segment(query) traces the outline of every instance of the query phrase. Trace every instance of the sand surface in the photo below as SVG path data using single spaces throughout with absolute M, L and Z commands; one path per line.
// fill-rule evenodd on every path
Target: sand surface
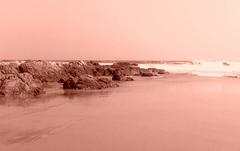
M 36 103 L 21 103 L 17 106 L 10 104 L 0 105 L 0 150 L 3 151 L 72 151 L 240 151 L 240 79 L 228 78 L 217 78 L 182 76 L 171 76 L 163 78 L 141 78 L 133 82 L 122 83 L 120 88 L 109 89 L 98 91 L 90 91 L 73 94 L 69 92 L 64 93 L 59 90 L 53 91 L 51 95 L 33 100 Z

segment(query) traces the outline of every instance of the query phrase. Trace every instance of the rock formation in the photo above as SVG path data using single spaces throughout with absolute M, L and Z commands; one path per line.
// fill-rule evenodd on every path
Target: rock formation
M 58 65 L 54 65 L 49 62 L 40 60 L 36 61 L 35 60 L 33 61 L 27 61 L 24 63 L 20 64 L 19 69 L 20 72 L 23 73 L 28 73 L 32 75 L 34 77 L 32 78 L 38 79 L 43 82 L 54 82 L 58 81 L 61 77 L 62 76 L 61 69 Z
M 5 75 L 5 77 L 0 80 L 0 95 L 5 96 L 16 97 L 23 97 L 36 96 L 40 94 L 44 93 L 43 88 L 43 86 L 40 81 L 33 78 L 30 74 L 26 73 L 23 73 L 19 74 L 9 74 Z
M 130 76 L 155 76 L 159 74 L 166 74 L 165 70 L 151 68 L 147 69 L 141 69 L 136 63 L 124 62 L 117 62 L 112 65 L 106 65 L 102 66 L 97 62 L 93 61 L 89 61 L 83 62 L 84 61 L 56 62 L 36 60 L 30 60 L 24 62 L 19 65 L 14 63 L 0 65 L 0 95 L 5 96 L 17 96 L 22 97 L 31 96 L 35 96 L 39 95 L 43 93 L 44 86 L 43 85 L 50 82 L 58 82 L 63 84 L 63 89 L 101 89 L 105 88 L 118 87 L 118 81 L 131 81 L 135 80 Z

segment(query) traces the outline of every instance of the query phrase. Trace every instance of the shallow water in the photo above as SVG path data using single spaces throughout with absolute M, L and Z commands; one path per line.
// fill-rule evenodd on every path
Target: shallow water
M 18 106 L 12 104 L 6 103 L 0 106 L 0 151 L 50 151 L 54 150 L 61 151 L 134 151 L 194 151 L 240 151 L 240 79 L 222 78 L 212 78 L 192 76 L 171 76 L 159 78 L 142 78 L 132 82 L 122 83 L 120 88 L 109 89 L 98 91 L 91 91 L 75 93 L 71 91 L 65 92 L 57 90 L 47 96 L 32 100 L 35 103 L 17 103 Z

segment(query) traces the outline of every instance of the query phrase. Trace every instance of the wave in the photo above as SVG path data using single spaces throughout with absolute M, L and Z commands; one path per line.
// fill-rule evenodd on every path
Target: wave
M 163 69 L 171 73 L 188 73 L 197 75 L 202 76 L 222 77 L 227 76 L 232 77 L 236 77 L 240 76 L 240 62 L 222 61 L 208 61 L 200 60 L 196 60 L 191 63 L 187 62 L 188 63 L 178 64 L 173 64 L 161 63 L 157 64 L 151 63 L 147 63 L 139 64 L 139 67 L 144 68 L 152 68 Z
M 212 61 L 198 60 L 195 60 L 191 61 L 141 61 L 143 62 L 138 61 L 138 66 L 141 68 L 146 68 L 144 69 L 150 68 L 163 69 L 171 73 L 181 73 L 192 74 L 200 76 L 222 77 L 226 76 L 229 77 L 240 77 L 240 62 L 224 61 Z M 111 65 L 114 63 L 110 62 L 102 62 L 101 65 Z

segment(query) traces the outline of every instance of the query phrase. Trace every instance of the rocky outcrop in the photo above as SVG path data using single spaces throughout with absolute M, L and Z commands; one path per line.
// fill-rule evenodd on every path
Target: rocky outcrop
M 118 84 L 115 82 L 114 82 L 108 78 L 102 77 L 94 77 L 90 75 L 83 75 L 81 76 L 76 78 L 70 78 L 64 82 L 63 87 L 65 89 L 101 89 L 105 88 L 118 87 Z
M 123 75 L 120 70 L 116 69 L 113 73 L 112 80 L 115 81 L 134 81 L 134 79 L 132 77 L 126 76 Z
M 64 77 L 64 73 L 61 72 L 61 67 L 55 64 L 51 64 L 50 62 L 40 60 L 38 61 L 27 61 L 21 64 L 20 63 L 19 70 L 22 73 L 28 73 L 32 75 L 34 77 L 32 78 L 38 79 L 43 82 L 55 82 L 59 80 L 63 75 Z
M 26 73 L 21 73 L 23 74 L 8 74 L 3 76 L 5 76 L 4 78 L 0 80 L 0 95 L 10 97 L 23 97 L 36 96 L 41 94 L 44 93 L 43 88 L 43 86 L 40 81 L 37 80 L 33 78 L 30 74 Z
M 15 74 L 19 72 L 18 69 L 18 65 L 14 63 L 9 63 L 11 64 L 1 65 L 0 66 L 0 72 L 3 74 Z
M 123 76 L 139 76 L 140 74 L 140 67 L 138 67 L 138 65 L 134 63 L 124 62 L 116 62 L 118 63 L 114 63 L 111 67 L 112 68 L 115 70 L 119 70 Z
M 0 95 L 5 96 L 18 96 L 22 97 L 29 96 L 36 96 L 43 93 L 43 85 L 49 82 L 58 82 L 63 84 L 63 89 L 100 89 L 113 87 L 117 87 L 119 81 L 131 81 L 135 80 L 130 76 L 155 76 L 161 74 L 166 74 L 165 70 L 151 68 L 147 69 L 143 69 L 138 66 L 138 64 L 129 62 L 118 62 L 111 65 L 101 65 L 97 62 L 93 61 L 81 61 L 59 62 L 60 63 L 55 62 L 38 60 L 31 60 L 23 62 L 19 65 L 14 63 L 4 64 L 0 64 Z

